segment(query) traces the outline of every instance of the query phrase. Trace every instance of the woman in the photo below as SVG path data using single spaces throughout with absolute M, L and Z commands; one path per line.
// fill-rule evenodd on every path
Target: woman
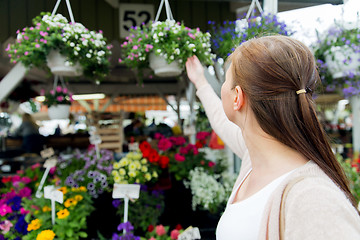
M 15 132 L 15 136 L 21 136 L 23 139 L 22 145 L 22 149 L 27 153 L 39 153 L 42 149 L 42 145 L 43 141 L 42 137 L 39 133 L 39 127 L 34 120 L 30 114 L 26 113 L 24 113 L 22 117 L 22 122 L 18 129 Z
M 228 61 L 230 65 L 226 73 L 226 79 L 221 90 L 221 102 L 205 79 L 202 65 L 196 57 L 189 58 L 186 64 L 189 79 L 195 84 L 198 96 L 203 104 L 212 126 L 221 138 L 242 160 L 242 166 L 225 211 L 219 221 L 216 234 L 218 240 L 245 239 L 279 239 L 281 234 L 286 239 L 360 239 L 360 217 L 356 208 L 357 204 L 350 192 L 346 178 L 332 151 L 316 115 L 312 97 L 312 90 L 319 79 L 314 59 L 309 49 L 299 41 L 283 36 L 269 36 L 251 40 L 241 45 L 233 52 Z M 289 192 L 282 197 L 285 190 Z M 280 224 L 280 220 L 284 220 L 284 224 Z

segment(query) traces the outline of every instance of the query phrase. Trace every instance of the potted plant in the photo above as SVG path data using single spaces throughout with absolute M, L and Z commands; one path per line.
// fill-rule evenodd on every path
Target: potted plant
M 55 87 L 57 88 L 51 90 L 47 93 L 44 95 L 45 94 L 41 94 L 45 96 L 45 99 L 42 103 L 48 107 L 48 114 L 50 119 L 67 119 L 69 116 L 71 103 L 73 102 L 72 95 L 68 90 L 67 88 L 59 86 Z
M 195 54 L 203 64 L 212 64 L 213 54 L 211 54 L 210 34 L 201 32 L 199 28 L 193 29 L 187 27 L 182 23 L 169 19 L 162 22 L 156 21 L 148 26 L 134 27 L 130 30 L 130 34 L 121 45 L 123 56 L 118 62 L 124 63 L 130 68 L 138 70 L 138 76 L 141 82 L 144 76 L 143 70 L 150 67 L 154 71 L 155 75 L 163 77 L 176 76 L 180 75 L 187 59 Z
M 360 59 L 359 55 L 360 51 L 360 36 L 359 21 L 351 23 L 345 23 L 337 22 L 322 34 L 318 34 L 318 41 L 313 46 L 314 54 L 318 64 L 320 76 L 323 84 L 327 91 L 341 90 L 345 97 L 349 97 L 360 93 L 360 87 L 359 83 L 360 75 Z
M 28 67 L 50 68 L 54 75 L 67 76 L 76 76 L 83 75 L 96 81 L 102 80 L 109 72 L 110 63 L 109 60 L 111 46 L 106 44 L 106 40 L 101 31 L 97 32 L 88 30 L 80 23 L 69 23 L 66 18 L 59 14 L 53 16 L 49 13 L 41 13 L 41 15 L 34 18 L 33 21 L 34 26 L 30 27 L 26 27 L 17 31 L 17 41 L 13 44 L 9 44 L 6 50 L 13 63 L 21 62 Z
M 213 21 L 208 22 L 211 26 L 212 44 L 212 48 L 215 54 L 219 57 L 225 59 L 235 50 L 235 48 L 244 42 L 252 38 L 268 35 L 272 35 L 277 34 L 288 36 L 292 34 L 291 30 L 287 26 L 284 22 L 280 21 L 275 14 L 263 14 L 259 16 L 253 16 L 247 19 L 238 20 L 234 21 L 226 21 L 222 24 L 217 24 Z

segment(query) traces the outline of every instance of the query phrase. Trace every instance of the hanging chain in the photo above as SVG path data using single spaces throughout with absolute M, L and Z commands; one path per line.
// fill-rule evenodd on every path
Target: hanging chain
M 167 1 L 169 0 L 162 0 L 159 6 L 159 8 L 156 15 L 155 20 L 155 22 L 158 21 L 160 14 L 164 4 L 165 2 L 165 7 L 166 15 L 168 20 L 174 20 L 170 6 L 169 2 Z
M 75 23 L 75 22 L 72 11 L 71 7 L 70 2 L 69 0 L 66 0 L 66 3 L 67 7 L 70 17 L 71 22 L 69 23 Z M 51 16 L 54 16 L 61 2 L 61 0 L 57 0 L 57 1 L 53 10 Z
M 251 15 L 253 14 L 253 11 L 255 8 L 256 5 L 262 15 L 263 11 L 263 10 L 259 2 L 259 0 L 252 0 L 252 1 L 246 16 L 246 20 L 248 20 Z

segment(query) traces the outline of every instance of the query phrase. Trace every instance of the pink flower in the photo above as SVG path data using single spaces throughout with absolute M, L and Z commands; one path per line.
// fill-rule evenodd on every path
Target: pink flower
M 179 234 L 180 234 L 179 230 L 175 229 L 173 231 L 172 229 L 170 236 L 171 234 L 170 238 L 171 236 L 171 239 L 178 239 Z
M 36 48 L 40 48 L 40 45 L 38 44 L 35 45 Z
M 64 94 L 68 93 L 68 89 L 67 88 L 63 88 L 63 92 Z
M 123 60 L 119 58 L 118 61 L 120 64 Z
M 15 176 L 13 176 L 12 179 L 12 183 L 13 183 L 17 182 L 21 180 L 21 177 L 17 175 Z
M 160 139 L 165 138 L 163 137 L 165 136 L 160 133 L 155 133 L 154 136 L 155 139 Z
M 180 153 L 185 155 L 186 154 L 189 152 L 189 147 L 188 146 L 186 147 L 181 147 L 180 149 Z
M 166 233 L 165 229 L 163 225 L 160 225 L 156 226 L 156 233 L 158 236 L 162 236 L 162 235 L 166 234 Z
M 54 167 L 52 167 L 49 172 L 52 176 L 54 174 L 56 170 L 56 166 Z
M 191 33 L 189 31 L 188 35 L 190 38 L 195 39 L 195 36 Z
M 5 220 L 1 225 L 0 223 L 0 229 L 3 230 L 2 233 L 5 234 L 8 232 L 9 232 L 10 228 L 14 226 L 13 225 L 9 220 Z
M 137 50 L 138 48 L 138 46 L 136 45 L 132 47 L 134 48 L 132 49 Z
M 55 99 L 57 99 L 57 101 L 61 102 L 62 100 L 63 102 L 64 98 L 63 96 L 59 96 Z
M 21 197 L 27 197 L 31 196 L 31 189 L 27 187 L 25 187 L 19 191 L 18 195 Z
M 57 86 L 56 88 L 56 92 L 60 93 L 62 91 L 62 87 L 61 86 Z
M 40 167 L 42 165 L 39 163 L 37 163 L 31 166 L 32 171 L 33 170 Z M 43 95 L 44 95 L 44 93 L 40 94 Z M 43 89 L 42 91 L 44 91 Z
M 30 53 L 27 51 L 25 51 L 24 54 L 26 56 Z
M 196 135 L 196 139 L 201 140 L 205 140 L 209 135 L 210 137 L 210 133 L 208 132 L 202 131 L 204 132 L 198 132 Z
M 7 206 L 9 205 L 4 204 L 0 206 L 0 214 L 1 216 L 5 216 L 7 213 L 11 213 L 12 211 L 11 207 Z
M 157 240 L 153 237 L 152 237 L 148 240 Z
M 161 139 L 160 140 L 158 143 L 158 146 L 159 150 L 165 151 L 171 148 L 172 146 L 172 145 L 171 141 L 165 138 Z
M 55 93 L 55 91 L 54 90 L 50 90 L 50 94 L 54 95 Z
M 31 211 L 26 210 L 23 208 L 21 208 L 20 211 L 20 213 L 24 215 L 30 212 Z
M 10 49 L 10 44 L 8 44 L 6 49 L 5 50 L 5 51 L 9 51 Z
M 21 178 L 21 182 L 23 182 L 25 184 L 27 184 L 31 182 L 31 178 L 27 177 L 23 177 Z
M 32 27 L 30 27 L 29 30 L 31 30 L 31 31 L 35 29 Z
M 215 163 L 211 161 L 208 163 L 209 168 L 210 167 L 216 166 L 215 165 Z
M 46 44 L 47 44 L 47 40 L 42 41 Z
M 181 162 L 185 161 L 185 157 L 177 153 L 176 153 L 174 157 L 175 157 L 175 160 Z

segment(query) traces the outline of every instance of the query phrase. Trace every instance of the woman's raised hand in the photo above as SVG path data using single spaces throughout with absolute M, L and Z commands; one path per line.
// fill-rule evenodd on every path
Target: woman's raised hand
M 186 64 L 187 75 L 191 82 L 193 82 L 197 89 L 203 85 L 208 83 L 207 82 L 207 81 L 204 74 L 204 69 L 201 63 L 197 57 L 195 56 L 191 56 L 193 57 L 188 58 Z

